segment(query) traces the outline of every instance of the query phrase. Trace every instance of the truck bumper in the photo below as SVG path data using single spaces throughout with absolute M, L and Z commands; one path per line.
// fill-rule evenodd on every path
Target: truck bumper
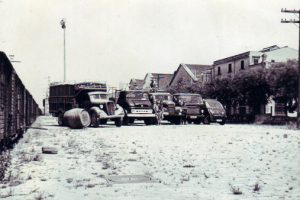
M 152 118 L 156 117 L 156 115 L 151 113 L 149 113 L 141 114 L 143 113 L 135 114 L 128 113 L 127 116 L 129 118 Z
M 101 119 L 110 119 L 123 118 L 123 116 L 119 115 L 107 115 L 105 116 L 100 116 L 98 117 L 99 121 Z

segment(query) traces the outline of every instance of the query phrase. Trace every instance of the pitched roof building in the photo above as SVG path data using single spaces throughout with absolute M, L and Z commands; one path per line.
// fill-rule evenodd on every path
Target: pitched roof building
M 131 79 L 129 85 L 129 90 L 138 90 L 143 89 L 144 81 L 145 80 L 139 79 Z
M 188 83 L 198 82 L 203 84 L 211 81 L 212 79 L 212 66 L 210 65 L 189 64 L 187 64 L 181 63 L 183 64 L 180 64 L 176 71 L 175 71 L 172 79 L 170 82 L 170 86 L 173 86 L 177 84 L 182 81 Z
M 154 73 L 153 73 L 147 73 L 144 79 L 144 82 L 143 89 L 151 89 L 151 84 L 153 81 L 159 91 L 160 90 L 164 90 L 168 89 L 169 84 L 173 76 L 173 74 Z

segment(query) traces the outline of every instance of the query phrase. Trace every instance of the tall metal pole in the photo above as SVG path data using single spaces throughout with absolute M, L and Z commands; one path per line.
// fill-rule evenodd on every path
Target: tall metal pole
M 66 82 L 66 47 L 65 32 L 65 28 L 63 29 L 64 33 L 64 82 Z
M 64 53 L 63 51 L 64 57 L 63 57 L 64 59 L 64 82 L 66 82 L 66 40 L 65 35 L 66 37 L 65 31 L 66 27 L 66 23 L 65 19 L 62 19 L 60 22 L 61 26 L 63 30 L 63 43 Z
M 293 10 L 281 9 L 281 12 L 288 13 L 298 14 L 298 20 L 285 20 L 287 19 L 281 20 L 281 23 L 290 23 L 299 24 L 299 40 L 298 57 L 298 97 L 297 114 L 297 128 L 300 129 L 300 10 Z

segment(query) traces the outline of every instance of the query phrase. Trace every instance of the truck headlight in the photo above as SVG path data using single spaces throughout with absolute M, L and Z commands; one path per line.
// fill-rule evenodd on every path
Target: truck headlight
M 101 105 L 103 104 L 99 105 L 100 109 L 103 109 L 103 105 Z

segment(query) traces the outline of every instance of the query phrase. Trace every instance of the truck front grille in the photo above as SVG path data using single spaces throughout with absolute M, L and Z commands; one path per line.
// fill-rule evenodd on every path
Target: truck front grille
M 187 110 L 187 114 L 194 115 L 200 114 L 199 113 L 199 108 L 197 107 L 188 107 Z
M 109 115 L 115 115 L 115 106 L 113 102 L 107 102 L 105 108 L 106 113 Z
M 168 110 L 169 114 L 175 114 L 175 107 L 168 107 Z

